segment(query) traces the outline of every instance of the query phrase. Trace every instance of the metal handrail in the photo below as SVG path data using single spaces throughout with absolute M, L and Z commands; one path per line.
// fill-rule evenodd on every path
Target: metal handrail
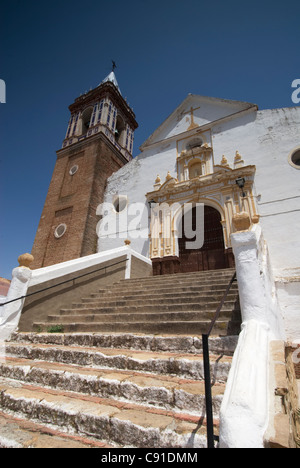
M 31 296 L 48 290 L 65 284 L 69 282 L 74 281 L 81 278 L 89 275 L 106 269 L 114 266 L 128 261 L 128 258 L 125 259 L 115 263 L 86 273 L 64 281 L 48 287 L 25 295 L 6 302 L 0 304 L 0 307 L 11 303 Z
M 209 346 L 209 337 L 211 334 L 216 322 L 218 319 L 223 306 L 233 283 L 236 279 L 236 272 L 235 272 L 228 285 L 225 293 L 217 309 L 206 334 L 202 334 L 203 359 L 204 365 L 204 375 L 205 391 L 206 413 L 207 437 L 207 448 L 215 448 L 214 442 L 215 442 L 214 430 L 213 421 L 213 406 L 212 402 L 211 379 L 210 367 Z

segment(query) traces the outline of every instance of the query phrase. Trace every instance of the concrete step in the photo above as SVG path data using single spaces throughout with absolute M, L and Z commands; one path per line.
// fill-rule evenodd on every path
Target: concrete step
M 48 362 L 40 362 L 33 360 L 7 357 L 0 360 L 0 377 L 20 381 L 27 384 L 61 390 L 71 391 L 103 398 L 133 402 L 151 407 L 162 408 L 179 412 L 187 412 L 191 414 L 203 414 L 205 410 L 204 382 L 175 377 L 147 374 L 139 372 L 118 370 L 98 369 Z M 213 409 L 217 419 L 225 388 L 224 383 L 215 383 L 212 389 L 213 395 Z
M 152 448 L 167 448 L 184 447 L 202 448 L 206 447 L 205 427 L 202 420 L 197 416 L 179 414 L 161 409 L 154 409 L 97 397 L 78 394 L 74 392 L 63 391 L 28 385 L 8 379 L 1 379 L 0 384 L 0 398 L 2 412 L 16 415 L 24 420 L 62 430 L 72 435 L 96 439 L 109 444 L 125 447 Z

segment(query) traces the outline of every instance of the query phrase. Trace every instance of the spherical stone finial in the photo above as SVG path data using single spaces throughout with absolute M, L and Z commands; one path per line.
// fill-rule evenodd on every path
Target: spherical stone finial
M 30 254 L 28 253 L 24 253 L 26 254 L 23 254 L 18 257 L 19 267 L 24 267 L 29 268 L 30 264 L 34 261 L 34 257 Z

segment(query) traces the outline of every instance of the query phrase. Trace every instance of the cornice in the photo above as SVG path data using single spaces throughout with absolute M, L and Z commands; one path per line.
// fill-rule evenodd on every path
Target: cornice
M 127 163 L 129 162 L 118 150 L 107 137 L 102 131 L 96 134 L 88 137 L 88 138 L 61 149 L 56 151 L 57 159 L 63 158 L 64 157 L 71 153 L 76 153 L 84 150 L 84 146 L 88 146 L 92 143 L 97 142 L 99 139 L 105 142 L 105 143 L 113 152 L 120 160 L 123 163 Z

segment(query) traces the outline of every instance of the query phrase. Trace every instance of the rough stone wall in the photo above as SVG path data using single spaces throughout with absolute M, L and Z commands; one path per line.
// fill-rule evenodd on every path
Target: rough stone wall
M 299 375 L 300 368 L 298 363 L 295 362 L 298 361 L 299 351 L 298 345 L 294 346 L 290 344 L 286 348 L 286 354 L 287 372 L 289 387 L 287 402 L 288 410 L 290 415 L 291 427 L 292 425 L 293 440 L 295 447 L 300 448 L 300 416 L 299 411 L 300 407 L 299 402 L 298 385 L 297 380 L 300 376 Z

